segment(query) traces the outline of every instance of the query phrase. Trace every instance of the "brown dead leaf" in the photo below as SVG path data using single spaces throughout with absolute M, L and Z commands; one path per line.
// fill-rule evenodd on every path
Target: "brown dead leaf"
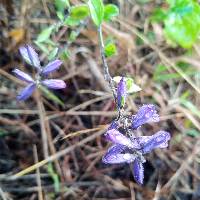
M 16 28 L 12 30 L 8 33 L 9 38 L 10 36 L 16 45 L 17 44 L 21 42 L 21 40 L 22 42 L 25 36 L 25 30 L 21 28 Z

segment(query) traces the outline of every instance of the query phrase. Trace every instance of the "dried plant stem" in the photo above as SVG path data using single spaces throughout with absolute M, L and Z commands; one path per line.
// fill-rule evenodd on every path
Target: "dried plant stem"
M 90 141 L 95 139 L 97 137 L 103 134 L 105 130 L 106 129 L 102 127 L 102 130 L 99 131 L 94 134 L 93 134 L 89 136 L 77 143 L 68 147 L 67 148 L 60 151 L 48 157 L 48 158 L 41 161 L 27 168 L 12 176 L 11 175 L 12 179 L 15 179 L 20 177 L 37 169 L 43 166 L 49 162 L 51 162 L 64 156 L 68 153 L 75 149 L 75 148 L 83 145 Z
M 44 158 L 47 159 L 48 157 L 48 142 L 46 130 L 45 123 L 45 118 L 43 110 L 44 111 L 43 105 L 41 101 L 41 96 L 39 91 L 38 90 L 36 91 L 37 95 L 37 104 L 39 112 L 40 124 L 41 129 L 41 133 L 43 145 L 43 150 Z
M 0 196 L 2 199 L 3 200 L 8 200 L 6 196 L 1 187 L 0 188 Z
M 38 198 L 39 200 L 43 200 L 42 187 L 41 178 L 40 173 L 40 169 L 38 169 L 40 168 L 36 169 L 37 177 L 38 192 Z M 35 144 L 33 147 L 34 157 L 35 163 L 38 163 L 38 159 L 37 148 Z
M 108 81 L 110 89 L 111 89 L 115 102 L 116 104 L 117 100 L 116 89 L 115 90 L 114 82 L 110 74 L 108 65 L 106 59 L 104 48 L 104 44 L 102 31 L 102 27 L 101 24 L 98 28 L 98 36 L 99 42 L 100 52 L 103 64 L 104 70 L 104 77 L 106 81 Z
M 43 147 L 44 157 L 46 160 L 49 156 L 49 152 L 48 151 L 49 149 L 51 154 L 55 154 L 56 152 L 55 148 L 53 144 L 53 140 L 50 131 L 49 121 L 47 120 L 46 119 L 46 114 L 42 100 L 41 96 L 40 91 L 37 91 L 37 101 L 39 113 L 40 119 L 41 130 L 42 136 Z M 60 166 L 58 162 L 58 160 L 54 160 L 56 169 L 60 176 L 62 175 L 62 172 Z

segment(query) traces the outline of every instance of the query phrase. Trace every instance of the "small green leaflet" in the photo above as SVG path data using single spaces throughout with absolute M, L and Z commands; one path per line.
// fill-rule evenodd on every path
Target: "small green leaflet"
M 64 10 L 65 9 L 69 7 L 70 7 L 69 0 L 55 0 L 55 6 L 57 10 L 58 11 L 63 12 Z
M 68 39 L 70 42 L 74 42 L 76 39 L 78 35 L 78 32 L 77 32 L 73 30 L 72 30 L 70 34 Z
M 70 51 L 66 49 L 65 49 L 61 51 L 60 54 L 60 59 L 64 61 L 69 59 L 70 55 Z
M 138 92 L 142 90 L 137 84 L 135 84 L 133 79 L 128 77 L 124 77 L 126 82 L 127 90 L 127 91 L 129 94 Z M 122 77 L 121 76 L 117 76 L 112 79 L 118 84 L 120 81 Z
M 89 0 L 88 3 L 89 8 L 92 20 L 93 20 L 94 24 L 98 27 L 100 26 L 103 20 L 104 16 L 104 8 L 103 1 L 101 0 Z
M 199 137 L 200 133 L 198 130 L 194 129 L 190 129 L 185 132 L 185 133 L 190 136 L 195 137 Z
M 56 58 L 57 53 L 58 55 L 58 49 L 59 51 L 58 47 L 57 47 L 53 49 L 48 56 L 48 60 L 50 60 L 50 61 Z
M 64 12 L 58 11 L 56 12 L 58 19 L 59 17 L 59 20 L 63 21 L 65 17 L 63 13 Z
M 104 20 L 107 21 L 111 20 L 112 18 L 118 16 L 119 14 L 119 9 L 116 5 L 112 4 L 107 4 L 106 6 L 105 4 L 104 11 Z
M 49 51 L 47 47 L 45 47 L 47 46 L 43 44 L 45 43 L 41 43 L 37 41 L 34 41 L 34 42 L 47 56 L 49 53 Z
M 71 7 L 70 16 L 75 19 L 81 20 L 88 16 L 89 14 L 89 9 L 87 5 L 85 4 L 81 5 L 79 5 Z
M 150 18 L 151 22 L 162 22 L 166 17 L 167 16 L 166 11 L 161 8 L 156 8 L 153 12 Z
M 78 19 L 73 18 L 73 17 L 70 16 L 68 17 L 64 20 L 64 24 L 72 27 L 77 26 L 79 25 L 81 21 Z
M 52 32 L 54 28 L 54 25 L 51 26 L 46 28 L 42 30 L 42 31 L 38 36 L 36 41 L 40 43 L 43 42 L 44 42 L 48 39 L 49 39 Z
M 116 46 L 113 41 L 108 41 L 110 42 L 107 42 L 104 49 L 106 57 L 110 57 L 116 54 L 117 53 L 117 49 Z

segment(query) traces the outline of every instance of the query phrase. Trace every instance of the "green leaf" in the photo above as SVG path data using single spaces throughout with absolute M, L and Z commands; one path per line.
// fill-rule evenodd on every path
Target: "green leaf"
M 104 20 L 107 21 L 111 20 L 112 18 L 118 16 L 119 14 L 119 9 L 116 5 L 112 4 L 107 4 L 109 5 L 105 5 L 104 10 Z
M 75 41 L 79 33 L 75 31 L 72 30 L 69 36 L 68 41 L 73 42 Z
M 58 11 L 56 13 L 58 18 L 62 21 L 63 21 L 65 17 L 63 13 L 64 12 Z
M 154 81 L 160 82 L 164 82 L 171 79 L 176 79 L 176 80 L 181 78 L 182 76 L 178 73 L 169 73 L 168 70 L 169 67 L 162 65 L 158 65 L 155 70 L 153 77 Z M 177 63 L 177 66 L 182 69 L 185 73 L 186 75 L 191 76 L 197 74 L 198 72 L 190 67 L 189 65 L 184 65 L 183 63 L 181 64 L 182 63 Z
M 42 30 L 42 32 L 38 35 L 37 40 L 37 42 L 42 43 L 40 42 L 44 42 L 48 39 L 49 39 L 52 32 L 54 28 L 53 24 L 52 26 L 46 28 Z
M 64 61 L 69 59 L 70 55 L 70 54 L 69 50 L 63 50 L 60 54 L 60 56 L 58 57 L 62 58 L 60 59 Z
M 160 22 L 164 20 L 167 16 L 167 12 L 161 8 L 156 8 L 153 12 L 150 18 L 151 21 L 154 22 Z
M 174 6 L 176 2 L 176 0 L 166 0 L 166 1 L 170 6 Z
M 193 137 L 199 137 L 200 133 L 200 132 L 195 129 L 190 129 L 186 131 L 186 134 Z
M 87 5 L 79 5 L 71 7 L 71 9 L 70 16 L 75 19 L 81 20 L 85 18 L 89 15 L 89 9 Z
M 80 24 L 80 20 L 78 19 L 73 18 L 70 16 L 66 18 L 64 22 L 64 24 L 72 27 L 77 26 Z
M 164 31 L 166 38 L 172 43 L 178 44 L 179 45 L 184 48 L 191 48 L 193 44 L 194 44 L 198 37 L 200 32 L 200 5 L 196 2 L 192 0 L 178 0 L 176 1 L 169 1 L 171 5 L 169 6 L 171 6 L 168 12 L 167 16 L 164 21 L 165 26 Z
M 48 167 L 47 170 L 52 179 L 54 183 L 54 188 L 56 192 L 59 192 L 60 190 L 60 183 L 58 174 L 56 173 L 53 167 L 52 163 L 48 163 Z
M 93 21 L 96 26 L 100 26 L 103 20 L 104 14 L 104 8 L 103 1 L 101 0 L 89 0 L 88 3 L 89 8 L 91 17 Z
M 104 49 L 106 57 L 110 57 L 116 54 L 117 53 L 117 49 L 116 46 L 113 41 L 111 41 L 106 44 Z
M 48 49 L 44 43 L 40 43 L 36 41 L 33 42 L 47 55 L 49 54 L 49 50 Z
M 49 38 L 49 40 L 48 38 L 45 42 L 44 40 L 45 44 L 47 44 L 50 46 L 55 47 L 57 46 L 56 42 L 55 42 Z
M 184 99 L 180 99 L 180 103 L 187 108 L 195 115 L 200 118 L 200 111 L 193 103 L 188 100 Z
M 55 6 L 57 10 L 58 11 L 63 12 L 66 8 L 70 7 L 69 0 L 55 0 Z
M 54 59 L 55 59 L 55 58 L 57 54 L 59 49 L 57 47 L 53 49 L 48 56 L 48 60 L 50 61 Z
M 143 4 L 149 3 L 148 2 L 152 0 L 136 0 L 136 3 L 144 5 Z
M 54 94 L 46 88 L 42 86 L 40 86 L 40 88 L 43 93 L 47 98 L 60 105 L 64 107 L 65 106 L 63 102 Z

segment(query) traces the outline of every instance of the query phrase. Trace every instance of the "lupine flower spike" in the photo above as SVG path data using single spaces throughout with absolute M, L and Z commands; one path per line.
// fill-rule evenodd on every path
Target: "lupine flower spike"
M 55 60 L 49 63 L 43 68 L 41 67 L 40 62 L 38 55 L 33 48 L 29 45 L 25 45 L 25 46 L 19 48 L 20 53 L 25 61 L 29 64 L 36 68 L 37 72 L 35 79 L 35 80 L 30 76 L 24 72 L 18 69 L 14 69 L 13 72 L 16 76 L 16 77 L 25 82 L 28 84 L 19 94 L 17 97 L 18 101 L 25 100 L 30 97 L 34 90 L 41 85 L 43 85 L 51 89 L 62 89 L 66 87 L 66 83 L 62 80 L 56 79 L 42 79 L 45 78 L 52 72 L 56 70 L 61 66 L 62 62 L 59 60 Z
M 127 136 L 123 135 L 120 131 L 120 127 L 115 120 L 108 129 L 105 135 L 106 139 L 112 142 L 113 144 L 108 150 L 106 154 L 103 156 L 102 161 L 109 164 L 127 163 L 131 165 L 132 170 L 135 181 L 139 184 L 143 184 L 144 175 L 144 171 L 143 164 L 145 161 L 144 155 L 148 153 L 157 148 L 166 148 L 170 139 L 170 134 L 165 131 L 159 131 L 151 136 L 142 136 L 136 137 L 131 135 Z M 159 117 L 155 110 L 155 106 L 151 105 L 143 105 L 139 110 L 137 114 L 133 117 L 131 126 L 129 130 L 135 129 L 144 124 L 148 122 L 158 121 Z

